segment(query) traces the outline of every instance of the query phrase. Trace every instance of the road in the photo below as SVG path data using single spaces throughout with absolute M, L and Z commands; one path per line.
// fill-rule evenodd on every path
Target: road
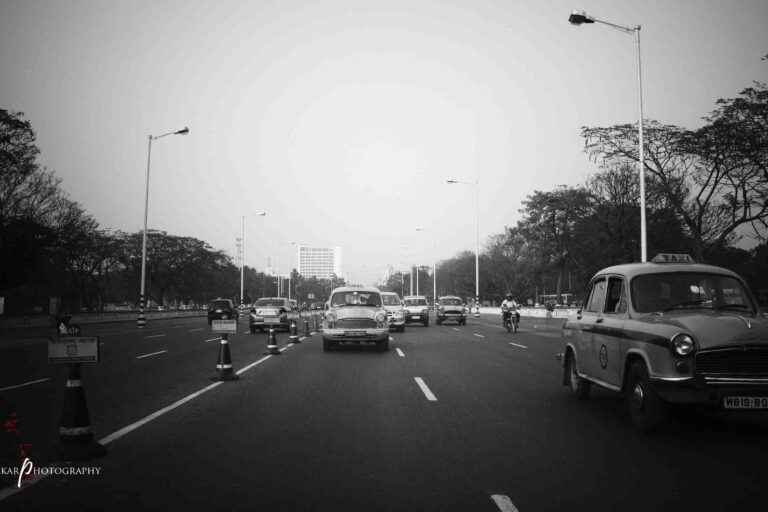
M 467 511 L 551 511 L 762 510 L 768 494 L 765 484 L 768 416 L 763 413 L 739 415 L 675 415 L 665 433 L 648 436 L 632 430 L 619 396 L 594 388 L 589 402 L 577 402 L 562 385 L 562 369 L 553 355 L 560 351 L 559 319 L 523 318 L 519 333 L 507 333 L 493 314 L 460 325 L 409 325 L 403 333 L 393 333 L 388 353 L 366 346 L 351 346 L 323 353 L 320 332 L 289 346 L 287 333 L 278 333 L 279 356 L 264 356 L 268 335 L 247 333 L 247 324 L 241 320 L 238 334 L 229 335 L 233 364 L 240 377 L 237 381 L 212 383 L 220 343 L 203 318 L 154 321 L 141 331 L 133 323 L 92 325 L 85 334 L 101 337 L 101 362 L 83 366 L 83 379 L 93 430 L 107 448 L 106 456 L 75 464 L 79 467 L 99 468 L 98 474 L 42 477 L 18 490 L 6 485 L 0 505 L 1 510 L 62 510 Z M 16 412 L 29 458 L 39 467 L 54 465 L 67 367 L 46 363 L 46 339 L 33 332 L 25 335 L 4 333 L 0 343 L 0 398 Z

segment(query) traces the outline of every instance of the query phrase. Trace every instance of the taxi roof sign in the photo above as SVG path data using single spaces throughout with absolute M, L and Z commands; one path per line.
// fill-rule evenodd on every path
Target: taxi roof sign
M 659 252 L 652 260 L 653 263 L 696 263 L 694 259 L 690 255 L 686 254 L 660 253 Z

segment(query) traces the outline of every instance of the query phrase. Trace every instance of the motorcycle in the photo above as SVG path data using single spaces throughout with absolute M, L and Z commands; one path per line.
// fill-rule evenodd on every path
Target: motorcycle
M 519 314 L 514 308 L 503 306 L 502 309 L 502 319 L 503 325 L 509 333 L 513 331 L 516 333 L 518 329 L 519 319 Z

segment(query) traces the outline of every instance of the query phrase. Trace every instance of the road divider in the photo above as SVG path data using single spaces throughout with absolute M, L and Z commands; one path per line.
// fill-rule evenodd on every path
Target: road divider
M 277 339 L 274 328 L 270 328 L 269 332 L 267 348 L 263 355 L 281 355 L 281 351 L 278 348 Z

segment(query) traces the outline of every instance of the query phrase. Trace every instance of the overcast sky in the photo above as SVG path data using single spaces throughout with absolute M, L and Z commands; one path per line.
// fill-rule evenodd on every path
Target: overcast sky
M 580 127 L 637 122 L 637 63 L 634 37 L 602 25 L 571 26 L 567 20 L 572 9 L 582 9 L 596 18 L 626 26 L 641 25 L 644 118 L 693 129 L 700 126 L 719 98 L 732 98 L 755 81 L 768 82 L 768 2 L 764 0 L 460 0 L 225 1 L 221 0 L 0 0 L 0 108 L 23 112 L 37 133 L 42 164 L 63 180 L 61 187 L 105 228 L 134 232 L 142 230 L 149 135 L 160 135 L 189 126 L 190 134 L 152 141 L 148 228 L 200 239 L 235 256 L 244 216 L 266 210 L 267 216 L 245 219 L 245 264 L 261 270 L 280 256 L 283 272 L 297 265 L 293 242 L 343 247 L 343 275 L 355 282 L 373 283 L 389 265 L 402 270 L 412 263 L 431 265 L 436 250 L 438 261 L 475 248 L 475 187 L 446 183 L 447 178 L 479 183 L 479 241 L 517 223 L 522 200 L 534 191 L 581 183 L 598 168 L 584 155 Z

